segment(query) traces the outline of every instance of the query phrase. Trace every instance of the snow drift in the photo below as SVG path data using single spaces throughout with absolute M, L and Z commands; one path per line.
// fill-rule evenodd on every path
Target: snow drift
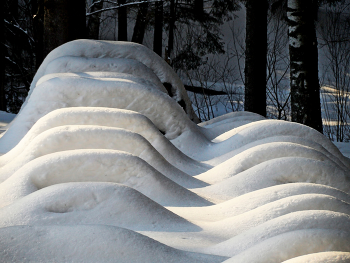
M 0 199 L 0 262 L 44 261 L 67 262 L 280 262 L 348 262 L 350 257 L 350 161 L 324 136 L 311 128 L 295 123 L 265 119 L 257 114 L 246 112 L 234 112 L 197 125 L 193 121 L 197 120 L 181 81 L 164 61 L 145 47 L 132 43 L 85 40 L 78 40 L 63 45 L 50 53 L 39 69 L 31 86 L 31 92 L 21 110 L 0 139 Z

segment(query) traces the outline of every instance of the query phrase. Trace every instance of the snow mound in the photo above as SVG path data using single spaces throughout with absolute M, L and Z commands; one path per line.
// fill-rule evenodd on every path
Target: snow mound
M 281 184 L 305 182 L 327 185 L 339 189 L 348 193 L 350 191 L 349 178 L 349 173 L 336 166 L 325 163 L 314 159 L 295 157 L 285 157 L 283 158 L 277 158 L 264 162 L 238 174 L 220 182 L 206 187 L 195 189 L 198 194 L 214 196 L 220 200 L 228 200 L 234 197 L 263 188 Z
M 200 186 L 202 183 L 190 177 L 178 178 L 171 180 L 159 172 L 143 160 L 133 155 L 118 151 L 104 150 L 74 150 L 72 151 L 64 151 L 46 155 L 24 165 L 8 179 L 0 185 L 1 192 L 0 194 L 1 198 L 0 207 L 5 206 L 35 191 L 51 185 L 69 182 L 112 182 L 119 183 L 130 186 L 163 205 L 181 206 L 198 205 L 206 205 L 211 204 L 175 182 L 176 181 L 181 182 L 185 185 L 195 185 Z
M 304 229 L 310 230 L 313 229 L 327 229 L 345 232 L 349 230 L 350 222 L 350 216 L 346 214 L 328 211 L 319 211 L 310 210 L 304 211 L 293 212 L 268 221 L 259 225 L 258 227 L 254 227 L 228 240 L 210 248 L 206 251 L 225 256 L 234 256 L 255 245 L 275 236 L 280 236 L 285 233 L 292 232 Z M 350 248 L 350 243 L 345 246 Z
M 346 231 L 323 229 L 309 229 L 307 230 L 300 230 L 288 232 L 266 240 L 223 262 L 226 263 L 241 263 L 245 262 L 256 263 L 277 263 L 303 255 L 327 251 L 349 251 L 350 237 L 350 233 Z M 327 256 L 335 259 L 339 256 L 337 252 L 332 255 Z
M 50 53 L 39 69 L 32 83 L 30 94 L 17 117 L 6 127 L 6 131 L 0 139 L 0 220 L 0 257 L 2 262 L 116 262 L 262 262 L 348 262 L 350 250 L 350 162 L 326 137 L 309 127 L 284 121 L 266 120 L 257 114 L 246 112 L 230 113 L 198 125 L 192 122 L 198 119 L 194 114 L 182 83 L 166 62 L 145 47 L 134 43 L 85 40 L 77 40 L 61 46 Z
M 151 143 L 153 147 L 159 151 L 165 159 L 181 170 L 191 174 L 197 174 L 205 171 L 211 167 L 194 160 L 185 155 L 175 147 L 172 143 L 167 140 L 149 119 L 143 115 L 133 111 L 110 108 L 92 107 L 76 107 L 74 108 L 64 108 L 52 111 L 38 120 L 18 144 L 11 151 L 0 157 L 0 166 L 4 165 L 19 155 L 32 140 L 45 131 L 56 127 L 68 125 L 94 125 L 121 128 L 126 129 L 141 135 Z
M 162 83 L 169 83 L 171 87 L 170 90 L 171 96 L 178 102 L 183 103 L 187 113 L 192 121 L 199 122 L 198 118 L 195 114 L 193 110 L 185 89 L 180 79 L 168 64 L 160 57 L 152 51 L 144 46 L 136 43 L 97 40 L 75 40 L 60 46 L 52 51 L 44 60 L 33 79 L 28 96 L 29 99 L 38 81 L 45 73 L 46 69 L 53 60 L 61 57 L 70 56 L 90 58 L 123 58 L 135 60 L 140 62 L 152 70 Z M 92 66 L 96 63 L 96 59 L 91 61 Z M 26 105 L 27 99 L 22 108 Z M 61 66 L 65 67 L 65 63 Z M 97 64 L 101 64 L 98 61 Z
M 247 193 L 216 205 L 204 207 L 197 207 L 183 208 L 171 207 L 170 210 L 181 216 L 185 216 L 194 221 L 204 221 L 213 222 L 223 220 L 227 218 L 231 218 L 261 207 L 265 207 L 271 203 L 273 205 L 275 201 L 290 197 L 295 197 L 302 196 L 306 194 L 316 194 L 330 196 L 335 198 L 348 204 L 350 204 L 350 195 L 337 189 L 327 186 L 317 184 L 303 183 L 290 183 L 288 184 L 284 184 L 272 186 Z M 317 209 L 323 210 L 322 206 L 318 206 Z M 310 205 L 315 207 L 311 201 Z M 290 204 L 285 204 L 287 208 Z
M 0 219 L 0 226 L 3 227 L 19 225 L 65 225 L 88 224 L 114 225 L 135 230 L 149 230 L 158 231 L 165 230 L 178 231 L 182 229 L 195 231 L 198 230 L 193 224 L 169 211 L 159 204 L 148 198 L 136 190 L 121 184 L 103 183 L 75 183 L 57 184 L 45 188 L 41 191 L 37 191 L 21 199 L 12 206 L 1 210 Z
M 65 56 L 63 57 L 59 57 L 48 64 L 45 70 L 44 76 L 49 74 L 58 73 L 67 73 L 72 72 L 76 73 L 85 72 L 109 72 L 107 73 L 116 72 L 130 74 L 136 77 L 153 82 L 156 85 L 165 92 L 167 92 L 159 79 L 151 69 L 140 62 L 133 59 L 117 58 L 93 58 L 83 57 Z
M 112 72 L 77 72 L 73 73 L 57 73 L 47 74 L 38 80 L 37 85 L 39 85 L 51 79 L 63 77 L 79 77 L 89 79 L 100 79 L 107 80 L 105 81 L 116 79 L 114 80 L 119 80 L 130 81 L 143 85 L 149 86 L 155 89 L 157 89 L 163 92 L 163 93 L 167 93 L 164 87 L 161 83 L 157 82 L 155 83 L 149 80 L 143 78 L 132 76 L 134 75 L 124 73 Z
M 187 252 L 175 249 L 162 244 L 152 239 L 132 231 L 114 226 L 100 225 L 60 226 L 19 226 L 0 228 L 1 241 L 0 239 L 1 258 L 5 262 L 22 261 L 39 262 L 44 260 L 59 262 L 80 262 L 82 258 L 84 262 L 115 262 L 116 258 L 120 262 L 164 262 L 185 263 L 189 262 L 208 263 L 222 262 L 224 257 Z M 57 244 L 60 244 L 60 249 L 57 248 Z M 21 247 L 20 251 L 17 247 Z
M 170 97 L 149 85 L 143 85 L 137 82 L 131 80 L 121 79 L 86 78 L 78 75 L 65 75 L 49 79 L 36 87 L 27 104 L 21 111 L 13 122 L 8 130 L 0 140 L 3 141 L 2 151 L 6 152 L 14 147 L 37 121 L 46 114 L 57 109 L 69 107 L 80 107 L 84 106 L 93 107 L 102 107 L 128 109 L 139 112 L 150 118 L 162 132 L 166 134 L 169 139 L 175 138 L 191 126 L 192 122 L 187 118 L 185 113 L 179 105 Z M 135 103 L 144 99 L 145 103 Z
M 319 253 L 311 254 L 304 256 L 297 257 L 283 262 L 284 263 L 314 263 L 318 262 L 337 263 L 343 263 L 350 262 L 350 253 L 333 251 L 331 252 L 323 252 Z

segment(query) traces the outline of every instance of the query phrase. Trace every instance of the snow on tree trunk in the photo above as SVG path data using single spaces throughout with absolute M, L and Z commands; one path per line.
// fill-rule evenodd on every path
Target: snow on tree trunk
M 287 11 L 289 30 L 290 69 L 291 101 L 292 121 L 304 124 L 322 132 L 322 124 L 320 100 L 320 89 L 318 75 L 318 54 L 315 22 L 318 8 L 314 1 L 308 0 L 288 0 L 288 7 Z
M 248 0 L 246 3 L 246 37 L 245 70 L 245 110 L 266 116 L 266 64 L 267 60 L 266 56 L 267 50 L 267 0 Z

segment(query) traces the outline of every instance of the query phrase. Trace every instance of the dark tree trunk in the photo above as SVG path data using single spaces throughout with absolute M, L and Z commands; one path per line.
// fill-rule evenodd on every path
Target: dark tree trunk
M 9 2 L 9 9 L 10 15 L 13 19 L 17 20 L 18 18 L 18 0 L 11 0 L 7 1 Z M 5 3 L 5 0 L 1 0 L 4 1 Z
M 163 23 L 163 3 L 162 1 L 160 2 L 156 2 L 155 5 L 155 19 L 154 32 L 153 51 L 162 57 L 162 51 Z
M 55 48 L 69 41 L 85 37 L 86 26 L 85 17 L 85 0 L 44 0 L 44 57 Z
M 87 26 L 87 37 L 90 39 L 99 39 L 100 19 L 101 13 L 99 13 L 89 16 Z M 103 1 L 95 0 L 93 1 L 94 5 L 91 9 L 91 12 L 98 11 L 96 10 L 101 10 L 103 7 Z
M 176 18 L 175 15 L 175 0 L 170 0 L 170 8 L 169 27 L 169 32 L 168 43 L 167 54 L 167 58 L 165 58 L 171 62 L 173 50 L 174 42 L 174 30 Z
M 125 7 L 120 7 L 118 10 L 118 41 L 127 41 L 127 8 Z M 124 0 L 120 0 L 118 1 L 119 5 L 123 5 L 127 2 Z
M 253 112 L 266 117 L 266 74 L 267 52 L 267 15 L 268 5 L 266 0 L 248 0 L 246 3 L 246 40 L 245 63 L 245 111 Z
M 318 7 L 310 0 L 288 0 L 288 6 L 289 40 L 290 61 L 291 101 L 292 121 L 307 125 L 321 132 L 323 131 L 322 124 L 320 98 L 320 88 L 318 74 L 318 54 L 316 33 L 315 24 Z
M 136 42 L 137 43 L 142 44 L 144 37 L 146 27 L 148 22 L 147 20 L 148 6 L 149 6 L 148 2 L 144 2 L 146 3 L 139 4 L 139 7 L 133 34 L 132 38 L 132 42 Z
M 202 21 L 203 19 L 203 12 L 204 4 L 203 0 L 194 0 L 194 13 L 195 17 L 198 21 Z
M 1 1 L 0 8 L 0 46 L 0 54 L 1 58 L 0 69 L 1 74 L 0 79 L 0 110 L 5 111 L 6 111 L 5 89 L 4 77 L 5 77 L 5 27 L 4 21 L 5 17 L 4 11 L 5 9 L 5 1 Z
M 36 1 L 32 1 L 33 19 L 33 33 L 35 44 L 35 66 L 37 70 L 40 66 L 44 58 L 44 45 L 43 41 L 44 31 L 44 25 L 43 21 L 44 17 L 44 2 L 43 0 L 40 0 Z

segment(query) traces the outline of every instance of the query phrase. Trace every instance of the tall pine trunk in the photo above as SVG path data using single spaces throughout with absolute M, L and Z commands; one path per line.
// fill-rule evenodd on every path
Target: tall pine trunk
M 174 44 L 174 30 L 176 18 L 175 17 L 175 0 L 170 0 L 170 8 L 169 27 L 169 34 L 168 41 L 167 56 L 166 60 L 170 62 L 171 63 Z
M 266 117 L 266 75 L 267 53 L 267 18 L 268 4 L 266 0 L 246 0 L 246 40 L 245 63 L 245 111 L 253 112 Z
M 132 38 L 132 42 L 136 42 L 137 43 L 142 44 L 144 37 L 146 27 L 148 22 L 147 20 L 147 16 L 149 3 L 147 2 L 139 4 L 138 12 L 135 25 L 134 28 L 134 30 Z
M 40 66 L 44 58 L 44 52 L 43 54 L 44 46 L 43 40 L 44 34 L 44 22 L 43 24 L 44 16 L 44 0 L 40 0 L 36 1 L 32 1 L 33 23 L 33 33 L 35 44 L 35 66 L 37 70 Z
M 97 13 L 89 16 L 87 24 L 87 37 L 90 39 L 99 39 L 100 19 L 101 13 Z M 91 9 L 91 12 L 94 12 L 103 8 L 103 0 L 101 1 L 97 0 L 93 0 L 94 5 L 93 6 Z
M 9 3 L 9 9 L 11 17 L 15 19 L 16 21 L 18 18 L 18 10 L 19 12 L 18 0 L 11 0 L 7 2 Z M 4 1 L 6 0 L 2 0 Z
M 55 48 L 69 41 L 85 37 L 86 24 L 85 19 L 85 0 L 44 0 L 44 57 Z
M 118 10 L 118 41 L 127 41 L 127 8 L 125 7 L 120 7 Z M 126 0 L 120 0 L 118 1 L 119 5 L 124 5 L 126 2 Z
M 288 0 L 288 7 L 287 11 L 288 15 L 289 35 L 290 69 L 291 103 L 292 117 L 292 121 L 307 125 L 321 132 L 322 134 L 322 124 L 320 98 L 320 88 L 318 74 L 318 54 L 316 32 L 315 24 L 318 7 L 312 0 Z
M 5 26 L 4 22 L 5 16 L 4 12 L 5 8 L 5 1 L 1 1 L 0 6 L 0 46 L 0 54 L 1 58 L 0 69 L 1 74 L 0 79 L 0 110 L 5 111 L 6 111 L 5 89 L 5 82 L 4 84 L 5 73 Z
M 161 1 L 155 3 L 155 19 L 154 32 L 153 51 L 159 55 L 161 58 L 162 56 L 162 51 L 163 31 L 163 2 Z
M 203 16 L 204 12 L 203 13 L 204 7 L 204 1 L 202 0 L 194 0 L 194 15 L 196 19 L 200 22 L 203 20 Z

